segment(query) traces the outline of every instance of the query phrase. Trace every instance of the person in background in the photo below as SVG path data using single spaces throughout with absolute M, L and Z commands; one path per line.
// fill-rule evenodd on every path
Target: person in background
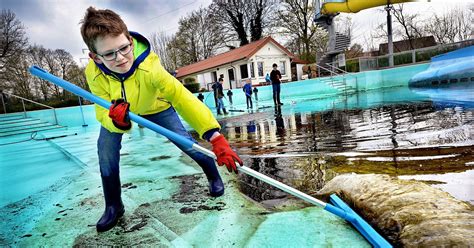
M 90 59 L 85 69 L 86 80 L 93 94 L 112 103 L 108 110 L 96 104 L 95 107 L 96 117 L 101 126 L 97 144 L 101 179 L 105 202 L 105 211 L 95 226 L 98 232 L 102 232 L 112 229 L 124 214 L 125 209 L 121 196 L 120 167 L 119 165 L 122 136 L 133 128 L 129 116 L 129 111 L 197 143 L 184 127 L 177 113 L 204 139 L 211 143 L 219 165 L 226 165 L 229 171 L 237 172 L 236 162 L 242 165 L 242 161 L 230 147 L 226 139 L 220 132 L 220 125 L 207 107 L 190 92 L 174 77 L 163 68 L 157 55 L 152 51 L 150 42 L 143 36 L 138 33 L 128 31 L 127 27 L 119 15 L 108 9 L 98 10 L 93 7 L 89 7 L 81 21 L 81 34 L 83 39 L 90 51 L 89 55 Z M 221 196 L 224 192 L 224 185 L 215 164 L 214 160 L 206 155 L 193 149 L 188 149 L 179 144 L 171 141 L 179 148 L 193 159 L 202 169 L 207 177 L 210 195 L 214 197 Z
M 257 87 L 254 87 L 253 91 L 255 98 L 256 101 L 258 101 L 258 91 Z
M 274 63 L 272 66 L 273 68 L 272 72 L 270 74 L 270 79 L 272 83 L 273 93 L 273 99 L 275 106 L 282 105 L 283 105 L 280 100 L 280 90 L 281 78 L 281 74 L 279 70 L 277 69 L 278 65 Z
M 223 89 L 223 78 L 219 78 L 219 80 L 217 84 L 216 85 L 217 106 L 217 113 L 218 115 L 222 115 L 221 109 L 226 116 L 228 113 L 225 108 L 225 106 L 223 100 L 224 96 Z
M 233 105 L 233 99 L 232 101 L 233 92 L 229 89 L 227 92 L 228 99 L 231 105 Z
M 246 96 L 246 99 L 247 109 L 253 108 L 252 97 L 251 99 L 252 92 L 252 88 L 251 81 L 250 79 L 246 79 L 245 82 L 246 82 L 243 88 L 243 90 Z
M 269 85 L 272 83 L 270 77 L 269 73 L 267 73 L 265 79 L 265 80 L 268 86 Z
M 218 100 L 217 93 L 218 81 L 216 82 L 214 82 L 211 87 L 213 91 L 213 97 L 215 102 L 215 106 L 216 108 L 218 107 L 218 103 L 217 98 Z
M 204 99 L 204 96 L 200 91 L 197 97 L 202 103 Z

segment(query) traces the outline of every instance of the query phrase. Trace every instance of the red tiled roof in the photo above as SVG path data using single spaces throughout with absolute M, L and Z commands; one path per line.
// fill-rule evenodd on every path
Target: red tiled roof
M 293 63 L 300 64 L 308 64 L 311 63 L 307 61 L 299 58 L 298 57 L 294 57 L 291 62 Z
M 176 77 L 179 78 L 195 73 L 199 72 L 226 64 L 236 61 L 244 59 L 248 59 L 261 49 L 267 43 L 271 42 L 277 46 L 289 56 L 294 59 L 295 55 L 288 51 L 287 49 L 277 42 L 270 36 L 256 41 L 255 41 L 243 46 L 215 56 L 177 69 L 178 71 Z

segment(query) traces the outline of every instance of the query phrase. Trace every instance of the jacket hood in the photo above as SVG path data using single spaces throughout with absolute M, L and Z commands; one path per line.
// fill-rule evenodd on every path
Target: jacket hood
M 134 61 L 129 71 L 125 73 L 117 73 L 110 70 L 103 64 L 101 64 L 94 62 L 100 70 L 109 75 L 116 76 L 119 80 L 123 81 L 133 74 L 138 67 L 145 59 L 150 53 L 151 46 L 148 40 L 143 36 L 137 32 L 129 31 L 130 34 L 134 40 L 134 51 L 133 49 L 134 56 Z M 143 51 L 138 47 L 145 48 Z

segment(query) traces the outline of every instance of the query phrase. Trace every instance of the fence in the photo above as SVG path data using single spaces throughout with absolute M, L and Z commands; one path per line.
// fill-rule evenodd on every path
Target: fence
M 455 50 L 473 45 L 474 45 L 474 39 L 472 39 L 454 43 L 440 45 L 396 53 L 393 54 L 394 58 L 394 66 L 412 64 L 428 61 L 433 57 L 437 55 L 446 53 Z M 389 55 L 381 55 L 383 56 L 369 57 L 362 57 L 346 60 L 345 70 L 349 72 L 359 72 L 373 70 L 383 69 L 389 67 Z

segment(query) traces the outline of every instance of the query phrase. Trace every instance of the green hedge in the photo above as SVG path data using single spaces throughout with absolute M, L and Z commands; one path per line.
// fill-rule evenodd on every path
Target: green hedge
M 394 56 L 394 65 L 397 65 L 408 64 L 412 63 L 412 54 L 410 53 L 405 53 L 403 54 L 399 54 Z
M 348 72 L 358 72 L 360 71 L 359 62 L 358 60 L 347 60 L 346 63 L 345 70 Z
M 199 83 L 188 83 L 183 85 L 191 92 L 194 93 L 198 93 L 200 89 L 200 87 Z
M 456 47 L 447 47 L 440 49 L 436 49 L 425 51 L 416 52 L 416 60 L 417 62 L 424 61 L 429 61 L 432 57 L 449 52 L 456 50 Z
M 379 69 L 381 67 L 388 67 L 389 65 L 389 61 L 388 57 L 381 57 L 383 58 L 378 58 L 378 65 Z
M 192 84 L 196 83 L 196 79 L 194 78 L 185 78 L 184 81 L 185 86 L 187 84 Z

